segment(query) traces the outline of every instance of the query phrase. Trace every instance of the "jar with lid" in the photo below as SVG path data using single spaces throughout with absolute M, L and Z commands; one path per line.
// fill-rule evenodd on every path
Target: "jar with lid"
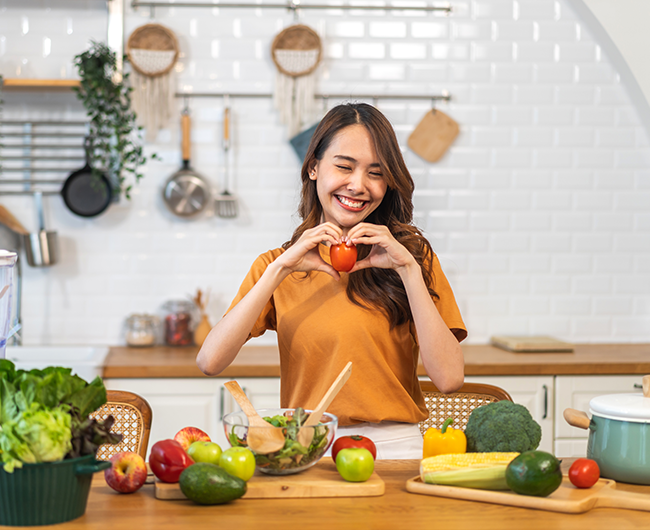
M 166 344 L 172 346 L 187 346 L 193 344 L 192 320 L 192 313 L 195 308 L 193 302 L 182 300 L 174 300 L 166 302 L 162 307 L 165 312 L 164 325 L 164 336 Z
M 155 329 L 156 317 L 148 314 L 131 314 L 126 321 L 126 341 L 128 346 L 142 347 L 153 346 L 155 343 Z

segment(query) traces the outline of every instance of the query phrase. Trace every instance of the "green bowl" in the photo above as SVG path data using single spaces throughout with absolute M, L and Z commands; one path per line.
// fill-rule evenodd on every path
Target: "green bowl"
M 0 466 L 0 525 L 11 526 L 27 526 L 56 524 L 76 519 L 85 513 L 92 475 L 111 466 L 110 462 L 95 460 L 94 455 L 87 455 L 79 458 L 39 464 L 24 464 L 22 468 L 15 469 L 13 473 L 7 473 Z

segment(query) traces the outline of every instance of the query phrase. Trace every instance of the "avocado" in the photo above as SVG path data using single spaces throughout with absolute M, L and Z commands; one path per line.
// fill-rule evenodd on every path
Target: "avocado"
M 528 451 L 522 453 L 508 464 L 505 475 L 508 487 L 514 492 L 525 495 L 545 497 L 554 492 L 560 485 L 562 481 L 562 473 L 560 467 L 560 461 L 552 454 L 542 451 Z
M 247 484 L 242 479 L 232 476 L 216 464 L 208 463 L 195 463 L 185 469 L 180 476 L 179 481 L 180 489 L 187 498 L 199 504 L 206 505 L 223 504 L 241 497 L 247 492 Z

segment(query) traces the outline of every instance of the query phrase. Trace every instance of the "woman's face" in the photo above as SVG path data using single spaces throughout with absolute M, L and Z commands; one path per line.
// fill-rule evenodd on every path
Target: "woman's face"
M 343 233 L 368 217 L 381 203 L 387 190 L 387 185 L 383 178 L 374 144 L 368 130 L 362 124 L 355 124 L 342 129 L 336 134 L 321 160 L 317 160 L 309 174 L 310 178 L 316 181 L 318 197 L 323 209 L 324 221 L 334 223 L 343 229 Z

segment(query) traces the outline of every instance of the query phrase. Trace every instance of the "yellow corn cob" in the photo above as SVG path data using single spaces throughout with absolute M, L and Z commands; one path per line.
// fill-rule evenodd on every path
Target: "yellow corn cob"
M 493 452 L 485 453 L 445 454 L 426 458 L 421 461 L 420 470 L 421 479 L 426 483 L 483 489 L 497 490 L 508 489 L 505 478 L 506 466 L 520 453 L 512 452 Z

